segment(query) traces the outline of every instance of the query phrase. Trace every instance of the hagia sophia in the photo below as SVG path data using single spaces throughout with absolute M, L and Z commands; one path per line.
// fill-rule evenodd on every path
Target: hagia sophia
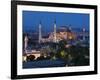
M 41 32 L 42 27 L 40 23 L 39 26 L 39 36 L 38 41 L 39 43 L 46 42 L 58 42 L 64 39 L 67 40 L 75 40 L 77 38 L 76 34 L 73 34 L 75 33 L 71 31 L 71 27 L 70 29 L 65 27 L 66 26 L 63 26 L 57 29 L 56 27 L 56 23 L 54 23 L 54 31 L 50 33 L 48 37 L 43 37 L 42 34 L 42 30 Z
M 69 40 L 77 40 L 79 35 L 82 36 L 82 40 L 86 40 L 86 37 L 89 37 L 89 33 L 87 33 L 85 28 L 82 29 L 82 32 L 73 32 L 71 29 L 71 27 L 67 28 L 65 27 L 67 26 L 63 26 L 58 28 L 57 29 L 56 22 L 54 22 L 53 31 L 54 32 L 52 32 L 47 36 L 45 38 L 42 34 L 42 26 L 40 22 L 38 30 L 38 35 L 37 39 L 36 39 L 39 44 L 42 43 L 51 42 L 55 43 L 59 43 L 59 41 L 64 40 L 68 41 Z M 36 60 L 41 54 L 41 52 L 40 51 L 32 50 L 28 51 L 30 50 L 27 50 L 28 44 L 29 39 L 28 36 L 25 36 L 24 39 L 24 43 L 23 41 L 24 45 L 24 53 L 28 55 L 23 56 L 23 61 L 27 60 L 26 59 L 26 56 L 32 55 L 36 56 L 35 57 Z

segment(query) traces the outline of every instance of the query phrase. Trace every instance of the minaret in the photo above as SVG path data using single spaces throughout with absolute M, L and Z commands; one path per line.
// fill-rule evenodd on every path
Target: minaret
M 54 42 L 56 42 L 56 20 L 54 23 Z
M 41 33 L 41 21 L 39 24 L 39 43 L 41 43 L 42 36 Z
M 83 27 L 82 31 L 83 35 L 83 41 L 85 41 L 85 35 L 86 29 L 84 28 L 85 22 L 84 17 L 83 20 Z
M 28 41 L 28 37 L 26 36 L 25 35 L 24 42 L 24 46 L 25 54 L 27 51 Z
M 83 41 L 85 41 L 85 33 L 86 29 L 84 27 L 82 31 L 83 31 Z
M 70 32 L 72 29 L 70 26 L 69 28 Z

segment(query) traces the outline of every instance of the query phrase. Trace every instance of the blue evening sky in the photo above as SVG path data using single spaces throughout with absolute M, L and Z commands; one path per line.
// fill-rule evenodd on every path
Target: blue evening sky
M 55 20 L 56 20 L 56 22 L 57 28 L 61 26 L 69 26 L 69 25 L 73 28 L 78 28 L 82 29 L 83 27 L 87 29 L 88 31 L 89 29 L 89 20 L 90 22 L 89 18 L 89 14 L 75 13 L 64 13 L 58 12 L 60 13 L 56 12 L 46 12 L 32 11 L 23 11 L 23 30 L 32 30 L 37 31 L 38 29 L 38 27 L 41 20 L 42 28 L 43 30 L 48 32 L 49 31 L 53 30 L 53 28 Z

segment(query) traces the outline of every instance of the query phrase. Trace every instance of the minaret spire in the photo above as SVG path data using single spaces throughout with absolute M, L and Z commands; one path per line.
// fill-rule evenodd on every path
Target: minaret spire
M 85 41 L 85 31 L 86 33 L 85 24 L 85 19 L 83 17 L 83 30 L 82 28 L 83 36 L 83 41 Z
M 28 40 L 28 36 L 25 36 L 24 41 L 24 46 L 25 54 L 27 52 Z
M 86 29 L 84 27 L 82 31 L 83 31 L 83 42 L 85 39 L 85 33 Z
M 56 42 L 56 19 L 54 22 L 54 42 Z
M 42 36 L 41 32 L 42 34 L 41 30 L 42 26 L 41 27 L 41 22 L 40 20 L 39 27 L 39 43 L 41 43 Z

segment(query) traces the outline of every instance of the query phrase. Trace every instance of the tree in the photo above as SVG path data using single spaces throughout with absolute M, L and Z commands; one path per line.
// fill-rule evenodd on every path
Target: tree
M 31 55 L 27 56 L 27 61 L 34 61 L 35 57 L 34 55 Z
M 70 53 L 69 53 L 72 57 L 72 61 L 70 62 L 74 63 L 74 66 L 80 66 L 89 65 L 89 59 L 85 58 L 86 53 L 89 57 L 88 53 L 89 55 L 89 49 L 85 47 L 80 47 L 82 46 L 78 47 L 80 46 L 72 46 L 70 49 Z

